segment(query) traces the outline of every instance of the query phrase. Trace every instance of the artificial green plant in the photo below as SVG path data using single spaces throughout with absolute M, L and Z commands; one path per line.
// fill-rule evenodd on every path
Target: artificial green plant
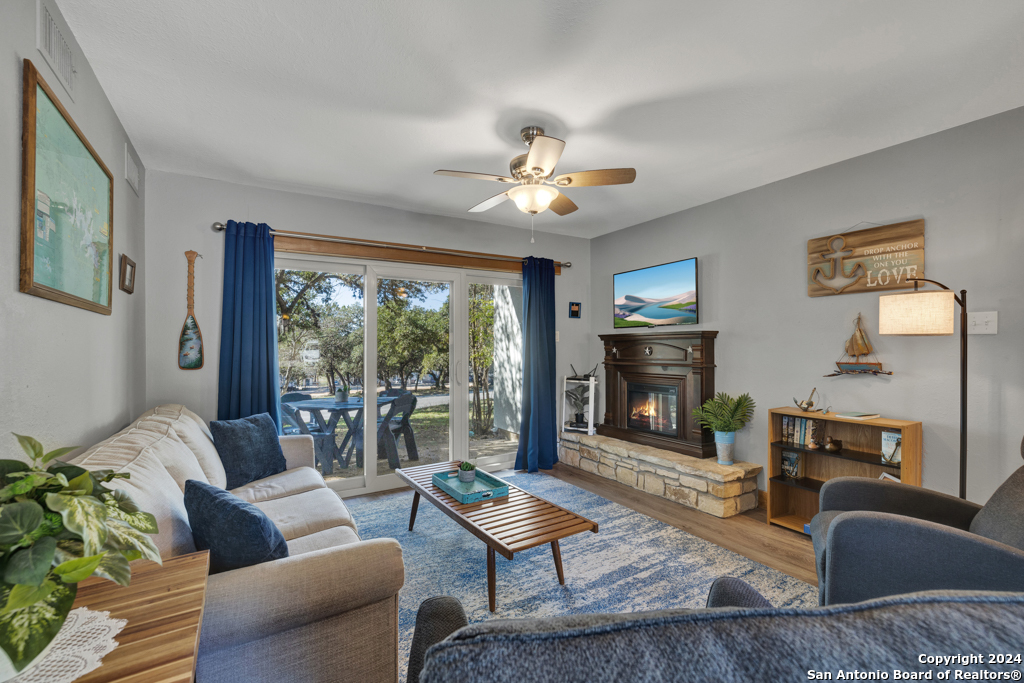
M 734 398 L 723 392 L 719 392 L 715 397 L 707 400 L 702 406 L 693 409 L 692 414 L 701 426 L 715 432 L 735 432 L 740 430 L 752 419 L 755 407 L 755 403 L 748 393 Z
M 589 401 L 589 385 L 582 384 L 570 389 L 566 390 L 565 394 L 571 405 L 575 413 L 579 414 L 584 413 L 587 409 Z
M 154 516 L 140 510 L 125 491 L 107 488 L 104 484 L 131 475 L 107 470 L 90 471 L 56 460 L 77 447 L 61 448 L 45 453 L 38 440 L 15 434 L 32 463 L 15 460 L 0 460 L 0 633 L 0 646 L 19 672 L 39 654 L 57 634 L 71 608 L 80 581 L 95 575 L 126 586 L 131 582 L 129 561 L 142 558 L 160 562 L 160 554 L 149 535 L 158 531 Z

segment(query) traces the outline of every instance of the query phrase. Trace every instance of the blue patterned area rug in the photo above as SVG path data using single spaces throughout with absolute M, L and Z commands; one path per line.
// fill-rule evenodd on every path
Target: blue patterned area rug
M 442 594 L 460 599 L 472 623 L 493 618 L 525 618 L 584 613 L 618 613 L 704 606 L 712 582 L 719 576 L 734 576 L 749 582 L 777 607 L 816 606 L 818 589 L 808 584 L 549 475 L 520 473 L 501 477 L 512 484 L 599 523 L 599 534 L 585 532 L 560 541 L 566 585 L 559 585 L 549 544 L 516 554 L 514 562 L 497 555 L 497 612 L 488 612 L 485 545 L 426 501 L 420 503 L 414 531 L 407 530 L 413 492 L 407 491 L 374 499 L 354 498 L 346 501 L 364 539 L 387 537 L 398 539 L 403 549 L 406 579 L 400 595 L 399 629 L 401 676 L 403 681 L 418 607 L 424 599 Z

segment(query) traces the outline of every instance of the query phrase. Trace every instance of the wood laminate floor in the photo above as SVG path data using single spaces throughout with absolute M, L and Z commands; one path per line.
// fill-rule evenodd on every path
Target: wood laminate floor
M 817 587 L 813 548 L 810 537 L 788 529 L 767 525 L 765 509 L 760 508 L 725 519 L 715 517 L 663 498 L 646 493 L 586 471 L 557 463 L 552 470 L 543 472 L 672 526 Z M 396 491 L 367 494 L 367 499 L 395 495 Z M 495 476 L 510 475 L 513 471 L 495 472 Z

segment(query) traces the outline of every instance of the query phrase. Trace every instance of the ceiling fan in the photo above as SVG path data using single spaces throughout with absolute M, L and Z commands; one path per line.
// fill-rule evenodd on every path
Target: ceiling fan
M 551 178 L 565 145 L 564 141 L 544 135 L 544 130 L 537 126 L 527 126 L 521 130 L 521 138 L 530 148 L 529 152 L 515 157 L 510 163 L 511 177 L 479 173 L 447 170 L 436 170 L 434 174 L 507 183 L 520 183 L 515 187 L 494 196 L 471 208 L 468 212 L 481 212 L 492 208 L 511 198 L 519 209 L 525 213 L 535 215 L 549 208 L 561 217 L 579 209 L 570 199 L 553 187 L 581 187 L 626 184 L 634 182 L 636 174 L 635 169 L 627 168 L 596 170 L 568 173 Z

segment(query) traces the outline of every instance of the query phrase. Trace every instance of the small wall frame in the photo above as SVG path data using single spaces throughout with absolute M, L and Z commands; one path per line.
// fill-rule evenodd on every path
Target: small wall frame
M 129 294 L 133 294 L 136 275 L 137 270 L 136 263 L 123 253 L 120 258 L 120 277 L 119 288 Z

